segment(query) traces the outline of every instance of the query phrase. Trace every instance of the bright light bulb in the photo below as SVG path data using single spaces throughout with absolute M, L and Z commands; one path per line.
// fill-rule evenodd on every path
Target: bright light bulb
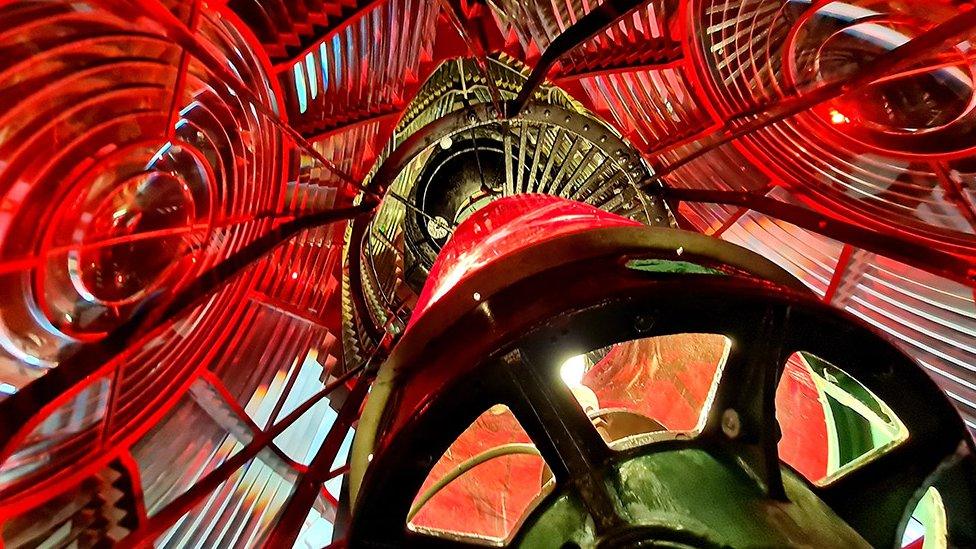
M 835 109 L 831 109 L 829 115 L 830 113 L 830 120 L 834 125 L 850 122 L 849 118 L 842 113 Z
M 577 355 L 569 358 L 564 362 L 560 368 L 560 375 L 564 382 L 570 387 L 574 387 L 582 384 L 582 380 L 586 369 L 586 362 L 585 355 Z

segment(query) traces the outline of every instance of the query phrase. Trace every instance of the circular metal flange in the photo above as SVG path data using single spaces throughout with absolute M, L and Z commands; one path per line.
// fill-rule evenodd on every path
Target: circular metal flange
M 512 254 L 463 280 L 437 302 L 411 327 L 380 371 L 358 429 L 352 455 L 350 489 L 355 506 L 352 539 L 398 544 L 435 543 L 429 536 L 406 529 L 406 510 L 434 462 L 477 414 L 500 401 L 513 410 L 553 471 L 557 488 L 544 502 L 570 491 L 582 499 L 599 532 L 620 532 L 617 512 L 600 493 L 603 479 L 628 460 L 651 454 L 691 450 L 722 455 L 732 463 L 746 463 L 771 500 L 806 495 L 824 503 L 873 545 L 892 546 L 900 537 L 899 529 L 919 496 L 931 483 L 973 497 L 973 479 L 961 480 L 973 467 L 973 444 L 962 422 L 944 395 L 918 366 L 884 339 L 844 313 L 817 301 L 792 277 L 764 259 L 735 246 L 699 235 L 663 229 L 620 228 L 589 231 L 549 241 Z M 628 340 L 675 333 L 719 333 L 733 341 L 704 427 L 696 438 L 672 438 L 618 450 L 607 448 L 569 391 L 547 386 L 555 364 L 540 358 L 574 354 Z M 791 351 L 806 350 L 844 367 L 902 419 L 912 436 L 887 452 L 821 487 L 780 468 L 776 450 L 777 432 L 767 400 Z M 675 259 L 679 247 L 682 260 L 714 268 L 716 273 L 684 275 L 636 272 L 626 264 L 632 258 Z M 950 534 L 965 541 L 971 510 L 961 508 L 962 518 L 950 524 Z M 576 441 L 561 449 L 557 439 Z
M 382 194 L 389 190 L 398 194 L 397 200 L 387 199 L 374 216 L 354 221 L 348 234 L 348 296 L 359 319 L 358 330 L 365 339 L 376 341 L 384 331 L 397 332 L 403 328 L 393 311 L 408 299 L 398 293 L 416 294 L 443 242 L 432 238 L 426 229 L 440 213 L 421 213 L 423 202 L 417 195 L 424 163 L 439 154 L 448 154 L 450 149 L 473 139 L 496 140 L 504 158 L 506 180 L 499 191 L 491 193 L 492 199 L 522 193 L 545 193 L 580 201 L 654 226 L 671 226 L 673 219 L 664 201 L 639 191 L 639 182 L 650 176 L 650 169 L 639 153 L 606 124 L 581 112 L 555 105 L 531 103 L 516 119 L 498 119 L 492 104 L 479 104 L 444 115 L 404 139 L 376 170 L 369 184 L 370 190 Z M 388 265 L 366 264 L 373 262 L 372 256 L 364 257 L 366 250 L 393 262 Z M 372 223 L 382 219 L 382 236 Z M 385 279 L 398 276 L 404 278 L 390 282 Z M 400 203 L 403 199 L 411 203 L 409 208 Z M 446 233 L 450 227 L 435 226 Z

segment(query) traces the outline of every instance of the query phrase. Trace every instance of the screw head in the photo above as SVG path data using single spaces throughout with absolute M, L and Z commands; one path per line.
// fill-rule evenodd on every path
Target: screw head
M 642 334 L 648 332 L 653 326 L 655 322 L 653 317 L 641 315 L 636 317 L 634 321 L 634 328 L 637 333 Z
M 734 439 L 738 437 L 741 431 L 741 419 L 737 411 L 731 408 L 730 408 L 723 411 L 721 422 L 722 432 L 730 439 Z

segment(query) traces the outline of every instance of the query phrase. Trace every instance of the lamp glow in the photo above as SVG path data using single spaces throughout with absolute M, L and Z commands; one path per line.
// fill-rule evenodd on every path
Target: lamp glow
M 847 116 L 835 109 L 831 109 L 830 114 L 830 122 L 836 125 L 848 123 L 851 121 Z
M 570 387 L 574 387 L 582 384 L 582 380 L 586 369 L 586 361 L 584 355 L 577 355 L 569 358 L 560 366 L 560 375 L 564 382 Z

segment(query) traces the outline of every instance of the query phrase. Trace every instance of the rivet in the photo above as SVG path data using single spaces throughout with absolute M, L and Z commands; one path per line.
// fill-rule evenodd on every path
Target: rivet
M 731 408 L 730 408 L 723 411 L 721 423 L 723 433 L 729 438 L 734 439 L 738 437 L 741 431 L 741 420 L 737 411 Z

